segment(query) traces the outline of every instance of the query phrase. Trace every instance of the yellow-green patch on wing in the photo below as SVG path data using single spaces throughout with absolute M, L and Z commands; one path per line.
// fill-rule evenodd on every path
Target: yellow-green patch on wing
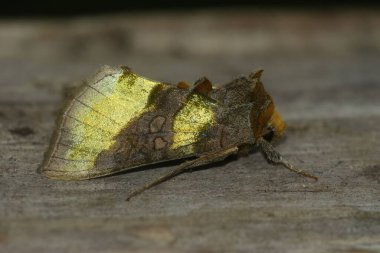
M 173 141 L 171 147 L 174 150 L 182 148 L 185 153 L 189 154 L 194 153 L 194 146 L 200 139 L 200 133 L 206 128 L 212 126 L 215 122 L 215 113 L 214 111 L 215 105 L 213 101 L 203 95 L 197 93 L 193 93 L 186 102 L 183 107 L 179 110 L 174 119 L 173 126 Z
M 52 144 L 50 155 L 45 162 L 43 170 L 48 176 L 65 178 L 70 179 L 78 179 L 86 177 L 89 171 L 94 168 L 95 162 L 97 157 L 101 151 L 109 149 L 115 142 L 115 138 L 127 124 L 140 115 L 150 109 L 148 105 L 150 93 L 161 83 L 143 78 L 131 72 L 125 72 L 120 69 L 105 68 L 91 81 L 83 89 L 67 106 L 62 117 L 57 136 Z

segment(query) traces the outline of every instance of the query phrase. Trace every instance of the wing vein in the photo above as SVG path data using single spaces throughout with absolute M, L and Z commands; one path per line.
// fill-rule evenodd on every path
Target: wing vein
M 63 114 L 66 116 L 75 120 L 80 123 L 84 125 L 86 125 L 96 130 L 100 130 L 104 132 L 105 133 L 106 133 L 112 137 L 114 136 L 114 133 L 111 132 L 101 128 L 96 127 L 80 120 L 76 118 L 71 115 L 67 114 Z
M 79 160 L 69 159 L 61 157 L 55 156 L 53 154 L 52 158 L 54 158 L 67 161 L 72 162 L 94 162 L 90 160 Z
M 114 102 L 114 100 L 113 100 L 109 97 L 94 87 L 88 84 L 88 87 L 92 88 L 94 90 L 99 93 L 99 94 L 103 96 L 110 101 Z M 125 96 L 124 98 L 129 101 L 132 102 L 140 102 L 133 99 L 129 99 L 131 98 Z M 126 106 L 121 103 L 118 102 L 116 103 L 125 108 L 127 108 Z
M 118 122 L 111 118 L 107 116 L 96 110 L 90 106 L 86 104 L 82 101 L 81 102 L 78 98 L 74 98 L 74 100 L 85 106 L 89 108 L 93 111 L 106 118 L 118 125 L 122 127 L 124 127 L 124 125 L 122 123 Z

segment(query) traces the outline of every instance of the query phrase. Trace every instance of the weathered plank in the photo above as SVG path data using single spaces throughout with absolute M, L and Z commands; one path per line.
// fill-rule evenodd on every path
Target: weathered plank
M 169 13 L 111 17 L 98 17 L 66 20 L 0 21 L 0 153 L 0 252 L 251 252 L 380 252 L 380 246 L 380 126 L 380 74 L 380 15 L 377 11 L 305 12 L 265 12 L 236 10 L 227 12 Z M 227 161 L 182 175 L 145 193 L 130 202 L 124 202 L 127 193 L 173 168 L 168 166 L 87 181 L 71 182 L 49 180 L 36 173 L 49 140 L 65 89 L 86 77 L 103 64 L 131 66 L 136 72 L 155 79 L 172 82 L 183 80 L 194 81 L 203 74 L 220 84 L 257 68 L 265 68 L 264 82 L 289 126 L 287 137 L 277 148 L 291 160 L 319 176 L 321 180 L 315 183 L 280 168 L 269 166 L 259 154 Z

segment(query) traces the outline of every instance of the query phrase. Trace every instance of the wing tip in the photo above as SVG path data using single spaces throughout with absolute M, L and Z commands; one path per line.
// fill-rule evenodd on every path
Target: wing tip
M 38 169 L 38 173 L 50 179 L 67 180 L 65 181 L 76 180 L 84 180 L 89 179 L 89 176 L 88 171 L 61 171 L 52 169 L 46 166 L 43 165 Z
M 59 115 L 55 121 L 55 128 L 51 135 L 49 147 L 44 155 L 44 159 L 42 163 L 37 169 L 37 173 L 42 175 L 48 178 L 54 179 L 67 180 L 84 180 L 90 178 L 88 170 L 78 171 L 67 171 L 61 170 L 53 165 L 51 163 L 54 158 L 55 151 L 58 143 L 61 136 L 60 126 L 62 125 L 65 118 L 65 113 L 71 105 L 73 98 L 79 94 L 81 89 L 87 86 L 83 85 L 84 86 L 79 87 L 75 95 L 71 97 L 67 97 L 63 103 Z M 113 75 L 123 73 L 124 69 L 123 67 L 113 67 L 108 65 L 104 65 L 98 69 L 94 75 L 87 80 L 87 83 L 92 83 L 100 80 L 109 75 Z
M 37 172 L 37 173 L 46 177 L 50 179 L 67 180 L 67 181 L 72 180 L 84 180 L 89 179 L 89 175 L 88 171 L 84 170 L 74 171 L 69 171 L 59 170 L 58 168 L 54 168 L 51 163 L 52 159 L 54 159 L 51 155 L 49 151 L 45 154 L 45 158 L 42 164 L 38 167 Z

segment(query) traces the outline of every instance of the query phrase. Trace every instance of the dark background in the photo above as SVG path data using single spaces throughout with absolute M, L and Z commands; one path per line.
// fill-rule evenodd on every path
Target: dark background
M 59 17 L 94 14 L 103 14 L 150 11 L 163 10 L 167 11 L 170 10 L 175 11 L 217 8 L 221 9 L 232 8 L 272 9 L 297 9 L 301 10 L 314 9 L 324 9 L 361 8 L 371 8 L 380 6 L 379 2 L 366 0 L 362 1 L 270 1 L 245 1 L 241 0 L 231 1 L 172 1 L 168 0 L 160 1 L 128 1 L 122 0 L 98 1 L 76 1 L 72 0 L 64 1 L 45 1 L 39 0 L 37 1 L 4 1 L 1 5 L 0 12 L 0 16 L 9 18 L 20 17 Z

